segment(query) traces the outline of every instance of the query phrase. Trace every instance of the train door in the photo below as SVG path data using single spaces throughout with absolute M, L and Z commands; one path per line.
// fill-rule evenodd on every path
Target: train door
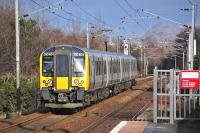
M 59 50 L 59 49 L 55 51 L 54 58 L 55 56 L 54 61 L 54 84 L 56 91 L 65 91 L 69 89 L 70 86 L 71 88 L 71 68 L 70 70 L 71 66 L 71 49 L 67 48 L 69 49 L 67 49 L 64 48 Z

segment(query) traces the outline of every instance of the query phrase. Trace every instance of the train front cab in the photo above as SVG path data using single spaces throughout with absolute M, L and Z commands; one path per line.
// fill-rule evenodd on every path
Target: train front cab
M 45 106 L 47 107 L 56 108 L 73 108 L 78 107 L 83 105 L 81 103 L 83 99 L 85 91 L 87 91 L 89 87 L 89 78 L 87 73 L 89 73 L 88 56 L 88 54 L 81 50 L 77 48 L 71 47 L 64 47 L 65 46 L 57 48 L 53 51 L 52 55 L 48 57 L 46 53 L 43 54 L 41 58 L 40 83 L 40 88 L 42 93 L 42 97 L 45 102 Z M 48 63 L 43 59 L 46 59 L 47 58 L 52 58 L 53 64 L 49 66 L 48 70 L 44 71 L 45 65 L 43 64 Z M 45 75 L 45 72 L 49 72 L 53 74 Z M 50 81 L 52 81 L 52 84 L 45 84 L 49 82 Z

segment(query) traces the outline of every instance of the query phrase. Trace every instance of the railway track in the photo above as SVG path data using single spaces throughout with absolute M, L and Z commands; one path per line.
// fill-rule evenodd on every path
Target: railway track
M 142 85 L 138 85 L 133 88 L 137 88 L 138 89 L 128 90 L 123 92 L 117 95 L 98 103 L 84 109 L 79 112 L 68 115 L 69 114 L 62 115 L 49 113 L 30 119 L 17 123 L 14 124 L 0 129 L 0 132 L 6 132 L 12 133 L 23 132 L 27 133 L 52 132 L 76 132 L 80 131 L 89 129 L 94 126 L 88 126 L 91 125 L 95 125 L 94 123 L 96 123 L 95 127 L 99 126 L 100 121 L 105 121 L 109 118 L 114 115 L 121 110 L 130 103 L 136 99 L 143 93 L 145 89 L 149 85 L 143 84 Z M 151 83 L 151 80 L 146 81 Z M 140 108 L 138 108 L 138 112 L 140 110 L 141 112 Z M 85 126 L 88 125 L 87 127 Z
M 83 110 L 82 111 L 67 117 L 62 120 L 63 121 L 56 122 L 50 125 L 41 127 L 41 128 L 33 132 L 41 133 L 54 132 L 80 132 L 80 133 L 84 132 L 88 132 L 94 129 L 103 123 L 108 120 L 108 119 L 127 107 L 129 107 L 129 104 L 134 103 L 135 107 L 134 112 L 132 112 L 130 117 L 129 118 L 130 120 L 135 118 L 140 114 L 147 108 L 149 107 L 151 102 L 152 92 L 150 92 L 146 91 L 146 85 L 142 84 L 141 87 L 135 86 L 139 89 L 133 90 L 129 90 L 119 94 L 104 101 L 89 107 Z M 146 95 L 146 92 L 150 97 L 148 100 L 143 99 L 143 104 L 141 104 L 140 99 Z M 151 82 L 153 81 L 149 81 L 147 82 Z M 139 99 L 139 101 L 135 100 Z M 139 102 L 139 104 L 135 103 Z
M 128 104 L 133 104 L 133 102 L 136 103 L 135 100 L 137 100 L 142 97 L 147 97 L 144 95 L 150 95 L 146 93 L 149 93 L 145 91 L 136 97 L 132 99 L 131 100 L 120 107 L 108 113 L 99 119 L 96 120 L 86 127 L 80 130 L 79 133 L 85 133 L 92 132 L 96 133 L 97 132 L 103 132 L 98 130 L 99 129 L 97 127 L 99 127 L 105 131 L 105 127 L 104 127 L 105 125 L 108 126 L 108 122 L 104 122 L 106 121 L 110 121 L 109 120 L 112 116 L 116 115 L 120 116 L 120 113 L 124 111 L 122 110 L 127 110 L 127 109 L 130 105 Z M 146 104 L 141 104 L 141 103 L 140 101 L 138 105 L 137 103 L 137 107 L 136 109 L 132 108 L 135 110 L 133 113 L 130 114 L 134 117 L 131 118 L 131 120 L 135 120 L 137 117 L 138 116 L 146 110 L 151 104 L 150 102 L 144 103 Z M 98 129 L 94 129 L 96 128 L 97 128 Z
M 41 119 L 43 119 L 52 115 L 53 114 L 49 112 L 49 113 L 39 115 L 39 116 L 26 120 L 18 123 L 13 124 L 9 126 L 7 126 L 3 128 L 0 129 L 0 132 L 2 133 L 6 132 L 4 133 L 11 132 L 14 130 L 15 130 L 20 127 L 23 127 L 29 124 L 30 123 L 32 123 Z

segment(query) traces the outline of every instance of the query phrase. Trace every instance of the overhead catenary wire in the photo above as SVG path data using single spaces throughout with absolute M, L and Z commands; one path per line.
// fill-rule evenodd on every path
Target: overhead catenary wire
M 80 6 L 73 0 L 70 1 L 73 2 L 75 5 L 76 6 L 83 12 L 94 19 L 105 25 L 106 27 L 111 29 L 110 26 L 106 25 L 105 23 L 96 17 L 92 15 L 92 14 L 85 10 Z M 118 27 L 113 29 L 112 30 L 112 31 L 116 30 Z M 106 34 L 106 32 L 102 33 L 101 35 Z M 99 36 L 100 36 L 100 35 L 96 35 Z M 96 37 L 95 35 L 94 37 Z
M 47 6 L 42 6 L 44 7 L 37 10 L 35 10 L 29 13 L 23 15 L 20 17 L 27 17 L 38 12 L 45 10 L 50 9 L 50 8 L 60 4 L 61 3 L 65 2 L 68 0 L 64 0 L 54 3 L 50 4 Z M 31 1 L 33 2 L 38 5 L 39 4 L 35 1 Z
M 131 18 L 132 18 L 132 15 L 125 9 L 124 8 L 117 0 L 113 0 L 120 8 L 122 10 Z M 144 30 L 146 30 L 144 27 L 139 24 L 139 22 L 133 19 L 134 22 L 138 25 Z
M 120 33 L 118 32 L 118 28 L 119 28 L 121 24 L 117 26 L 112 29 L 112 32 L 115 33 Z M 105 30 L 104 32 L 98 35 L 92 36 L 95 37 L 96 37 L 106 34 Z
M 72 3 L 83 12 L 87 15 L 91 17 L 101 23 L 103 24 L 105 23 L 93 15 L 89 12 L 84 9 L 77 3 L 73 0 L 71 0 Z
M 154 13 L 147 11 L 143 9 L 141 11 L 145 13 L 149 14 L 158 18 L 159 20 L 159 18 L 173 23 L 184 26 L 186 25 L 182 23 L 168 18 Z
M 57 4 L 60 6 L 60 10 L 64 12 L 66 14 L 75 18 L 79 19 L 81 22 L 81 20 L 85 22 L 87 22 L 89 21 L 85 19 L 75 15 L 74 14 L 63 9 L 63 5 L 62 7 L 61 3 Z M 44 1 L 50 5 L 52 4 L 48 1 L 46 0 L 45 0 Z
M 51 9 L 52 5 L 55 6 L 57 6 L 54 4 L 56 3 L 52 4 L 47 7 L 50 7 L 46 9 L 46 10 L 54 15 L 63 19 L 71 22 L 72 24 L 74 21 L 74 20 L 67 18 L 59 14 L 54 12 L 55 11 L 51 11 L 52 7 Z M 34 0 L 30 0 L 37 5 L 42 8 L 44 8 L 46 7 L 42 5 Z M 110 26 L 109 26 L 104 23 L 104 25 L 108 28 L 110 28 Z M 119 27 L 112 29 L 112 31 L 114 31 Z M 83 11 L 85 11 L 83 8 L 82 8 L 77 4 L 82 10 Z M 66 13 L 70 15 L 72 13 L 70 13 L 66 11 Z M 97 17 L 96 19 L 99 21 L 100 21 Z M 87 12 L 87 13 L 91 14 L 88 12 L 87 11 L 85 13 Z M 71 1 L 75 2 L 72 0 L 71 0 Z M 68 0 L 64 0 L 66 1 Z M 105 34 L 104 32 L 103 34 Z
M 140 14 L 137 9 L 134 8 L 128 1 L 129 0 L 124 0 L 125 2 L 128 6 L 130 8 L 137 13 L 140 18 L 142 18 Z M 141 19 L 145 26 L 149 28 L 149 26 L 145 23 L 144 19 Z
M 54 12 L 53 13 L 50 9 L 52 8 L 47 8 L 46 10 L 56 16 L 68 21 L 73 22 L 75 22 L 73 20 L 65 17 Z M 37 5 L 42 8 L 46 8 L 45 7 L 34 0 L 30 0 Z
M 190 5 L 192 5 L 194 4 L 190 1 L 192 0 L 187 0 Z

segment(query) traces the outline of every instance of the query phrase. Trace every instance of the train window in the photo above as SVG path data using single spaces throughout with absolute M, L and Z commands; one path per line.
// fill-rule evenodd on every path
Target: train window
M 102 69 L 101 65 L 102 67 L 102 62 L 101 61 L 97 61 L 97 75 L 101 75 L 101 67 Z
M 99 73 L 99 61 L 96 61 L 95 64 L 96 75 L 99 75 L 100 71 Z
M 98 74 L 97 72 L 98 68 L 97 70 L 98 65 L 96 60 L 95 63 L 95 70 L 96 76 Z
M 84 70 L 84 63 L 85 65 L 84 60 L 84 56 L 77 56 L 73 57 L 73 76 L 84 76 L 85 71 Z
M 111 67 L 110 67 L 112 75 L 114 72 L 114 68 L 115 64 L 114 63 L 114 59 L 112 59 L 111 63 Z
M 96 61 L 96 75 L 99 75 L 99 63 L 100 62 Z
M 117 67 L 117 61 L 115 59 L 114 66 L 114 73 L 117 73 L 117 69 L 118 65 Z
M 48 77 L 52 77 L 53 75 L 53 56 L 44 56 L 43 59 L 43 67 L 42 65 L 43 71 L 42 69 L 43 76 Z
M 115 60 L 113 60 L 112 65 L 112 72 L 115 73 Z
M 104 64 L 104 74 L 106 74 L 106 62 L 105 60 L 103 66 Z
M 118 68 L 117 63 L 117 59 L 115 62 L 115 73 L 117 73 L 117 66 Z
M 116 68 L 115 62 L 115 58 L 113 61 L 113 73 L 117 72 L 116 71 L 115 67 Z
M 68 76 L 68 56 L 66 55 L 57 55 L 56 58 L 56 76 L 60 77 L 64 77 Z
M 99 76 L 101 73 L 101 61 L 99 61 Z
M 126 61 L 126 72 L 128 72 L 128 61 Z
M 127 72 L 129 72 L 129 61 L 127 59 Z
M 110 74 L 112 74 L 112 59 L 111 57 L 110 64 Z
M 97 61 L 97 68 L 96 66 L 97 70 L 97 75 L 99 75 L 99 61 Z
M 126 62 L 124 62 L 124 72 L 126 72 Z
M 112 73 L 115 73 L 115 60 L 113 58 L 112 63 Z
M 118 68 L 117 72 L 119 73 L 120 71 L 120 63 L 118 59 L 117 65 L 118 67 L 116 68 Z
M 127 69 L 127 62 L 125 62 L 125 73 Z
M 124 72 L 126 72 L 126 61 L 124 59 Z
M 125 69 L 123 68 L 125 67 L 124 64 L 124 60 L 122 60 L 122 61 L 123 73 Z
M 117 60 L 115 60 L 115 64 L 114 65 L 115 69 L 115 73 L 117 73 Z
M 101 71 L 101 61 L 98 61 L 98 75 L 100 75 Z

